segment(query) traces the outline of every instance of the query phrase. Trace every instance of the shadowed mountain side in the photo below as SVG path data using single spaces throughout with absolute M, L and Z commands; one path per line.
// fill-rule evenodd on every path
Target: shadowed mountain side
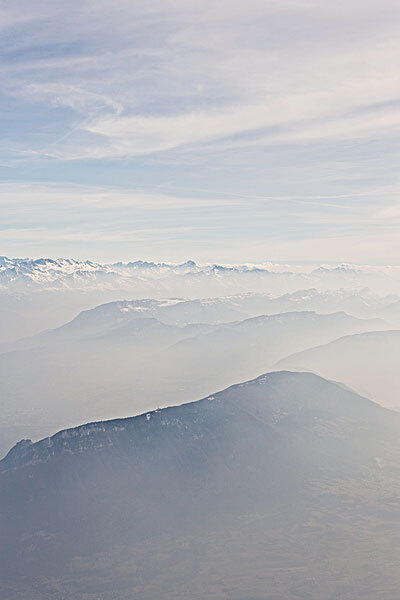
M 342 381 L 360 393 L 364 394 L 380 404 L 395 410 L 400 410 L 400 331 L 378 331 L 346 336 L 327 344 L 296 353 L 280 361 L 277 367 L 300 371 L 312 371 L 330 379 Z
M 369 577 L 368 586 L 362 585 L 362 578 L 368 575 L 371 552 L 376 569 L 382 568 L 389 548 L 393 553 L 396 531 L 385 538 L 386 550 L 364 524 L 398 517 L 399 509 L 393 499 L 398 485 L 400 417 L 342 387 L 311 374 L 277 372 L 232 387 L 203 400 L 126 419 L 94 423 L 61 432 L 34 444 L 27 441 L 17 444 L 0 463 L 0 509 L 3 545 L 8 549 L 1 557 L 1 597 L 8 600 L 28 599 L 27 586 L 38 592 L 33 598 L 45 598 L 53 589 L 54 597 L 82 598 L 117 599 L 183 598 L 191 584 L 191 571 L 197 561 L 193 598 L 261 598 L 260 577 L 276 599 L 322 597 L 315 595 L 324 583 L 333 592 L 324 598 L 336 598 L 349 574 L 339 560 L 335 566 L 319 574 L 317 585 L 313 579 L 313 566 L 323 546 L 329 565 L 329 554 L 341 540 L 350 539 L 350 547 L 360 553 L 352 558 L 352 577 L 345 583 L 352 599 L 376 598 L 376 589 L 395 590 L 400 578 L 393 573 L 386 579 Z M 245 562 L 254 564 L 246 577 L 227 593 L 239 555 L 237 544 L 244 543 Z M 220 578 L 209 580 L 213 557 L 217 563 Z M 233 548 L 225 544 L 225 552 L 218 552 L 218 543 L 227 544 L 232 540 Z M 273 546 L 276 559 L 268 563 Z M 293 567 L 297 572 L 297 584 L 293 583 Z M 286 540 L 292 540 L 291 551 Z

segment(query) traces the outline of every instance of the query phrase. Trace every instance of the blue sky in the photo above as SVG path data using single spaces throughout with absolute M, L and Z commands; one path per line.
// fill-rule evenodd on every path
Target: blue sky
M 375 264 L 400 264 L 399 139 L 400 120 L 399 35 L 399 2 L 392 0 L 351 0 L 334 4 L 323 0 L 171 1 L 36 1 L 18 0 L 0 8 L 0 130 L 0 254 L 15 256 L 68 256 L 109 261 L 118 259 L 195 260 L 227 262 L 351 262 Z

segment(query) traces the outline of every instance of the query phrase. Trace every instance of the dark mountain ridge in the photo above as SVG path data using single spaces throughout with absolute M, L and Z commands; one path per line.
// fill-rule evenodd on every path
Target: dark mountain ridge
M 365 531 L 364 520 L 396 519 L 400 508 L 392 501 L 398 492 L 400 415 L 385 409 L 339 385 L 309 373 L 274 372 L 231 387 L 199 401 L 149 412 L 136 417 L 91 423 L 63 431 L 35 443 L 26 440 L 17 444 L 0 463 L 0 519 L 4 549 L 0 559 L 0 591 L 4 600 L 21 600 L 51 598 L 118 600 L 159 598 L 265 598 L 266 583 L 259 583 L 263 572 L 276 599 L 321 598 L 313 581 L 303 580 L 304 592 L 291 594 L 294 584 L 288 557 L 312 572 L 322 543 L 327 554 L 345 525 L 350 537 L 348 552 L 364 554 L 374 548 L 373 559 L 389 565 L 385 547 L 392 553 L 396 529 L 385 537 L 381 551 L 370 523 Z M 246 576 L 231 593 L 226 593 L 223 581 L 231 581 L 239 552 L 230 548 L 232 537 L 245 543 Z M 374 582 L 352 588 L 351 599 L 372 598 L 383 582 L 378 576 Z M 286 557 L 277 580 L 269 565 L 271 545 Z M 215 593 L 207 592 L 210 572 L 217 564 L 220 583 L 213 584 Z M 365 561 L 353 569 L 353 579 L 361 582 L 366 570 Z M 384 583 L 392 592 L 400 581 L 392 574 Z M 203 547 L 200 572 L 194 567 L 199 557 L 193 543 Z M 325 599 L 337 598 L 341 583 L 330 584 L 334 592 Z M 189 560 L 197 574 L 188 575 L 184 564 Z M 166 576 L 171 583 L 167 590 L 164 585 Z M 226 549 L 218 553 L 219 542 Z M 195 578 L 198 591 L 192 593 Z M 338 582 L 344 578 L 339 568 Z
M 131 443 L 134 448 L 137 443 L 136 436 L 144 435 L 146 440 L 156 433 L 157 428 L 166 427 L 174 430 L 181 427 L 195 436 L 207 422 L 207 417 L 215 418 L 225 411 L 231 414 L 234 409 L 256 418 L 259 413 L 263 415 L 264 426 L 275 427 L 284 420 L 292 426 L 300 424 L 306 425 L 304 419 L 306 415 L 312 415 L 312 422 L 307 424 L 313 430 L 317 419 L 329 419 L 349 417 L 360 420 L 360 424 L 371 426 L 371 418 L 375 426 L 387 420 L 387 425 L 392 424 L 393 414 L 365 398 L 358 396 L 341 384 L 330 382 L 312 373 L 293 373 L 289 371 L 280 371 L 262 375 L 251 381 L 231 386 L 204 399 L 148 412 L 137 416 L 90 423 L 60 431 L 35 443 L 30 440 L 22 440 L 16 444 L 0 462 L 0 473 L 12 468 L 19 468 L 43 463 L 62 454 L 71 454 L 101 450 L 111 447 L 126 449 Z M 321 399 L 306 395 L 311 383 L 320 392 L 325 393 Z M 266 386 L 265 395 L 260 398 L 259 390 L 255 386 Z

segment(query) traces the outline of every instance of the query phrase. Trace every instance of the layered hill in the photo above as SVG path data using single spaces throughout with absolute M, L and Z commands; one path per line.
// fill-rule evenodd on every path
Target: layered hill
M 185 324 L 193 322 L 222 322 L 253 316 L 299 310 L 314 310 L 318 312 L 344 311 L 359 317 L 384 317 L 395 327 L 400 321 L 399 311 L 395 303 L 399 301 L 400 281 L 398 268 L 353 267 L 349 265 L 311 269 L 298 268 L 292 269 L 270 264 L 256 265 L 227 265 L 213 264 L 199 265 L 190 260 L 181 264 L 157 263 L 139 260 L 123 263 L 104 264 L 87 260 L 39 258 L 14 258 L 0 257 L 0 344 L 58 326 L 73 318 L 80 311 L 92 308 L 100 304 L 125 298 L 147 299 L 181 298 L 180 306 L 152 315 L 169 324 Z
M 254 377 L 272 368 L 276 361 L 288 354 L 330 341 L 343 334 L 376 329 L 376 320 L 361 320 L 342 313 L 319 315 L 314 312 L 297 312 L 263 316 L 225 324 L 211 324 L 173 325 L 162 322 L 152 315 L 154 310 L 161 310 L 160 303 L 152 301 L 137 303 L 119 302 L 104 305 L 82 313 L 75 319 L 62 327 L 16 343 L 0 354 L 0 405 L 3 417 L 0 427 L 0 454 L 17 440 L 29 434 L 37 438 L 80 422 L 135 414 L 162 406 L 195 399 L 236 382 Z
M 326 377 L 344 382 L 352 388 L 389 408 L 400 410 L 400 330 L 370 332 L 342 337 L 327 344 L 296 353 L 284 359 L 278 363 L 279 367 L 303 371 L 312 371 Z

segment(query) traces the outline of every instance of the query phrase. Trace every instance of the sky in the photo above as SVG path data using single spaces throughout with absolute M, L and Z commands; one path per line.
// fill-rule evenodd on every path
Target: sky
M 95 0 L 15 0 L 0 7 L 0 255 L 87 258 L 104 261 L 141 259 L 170 261 L 245 262 L 400 264 L 400 203 L 399 190 L 400 78 L 397 71 L 400 52 L 400 5 L 398 0 L 352 0 L 333 2 L 322 0 Z

